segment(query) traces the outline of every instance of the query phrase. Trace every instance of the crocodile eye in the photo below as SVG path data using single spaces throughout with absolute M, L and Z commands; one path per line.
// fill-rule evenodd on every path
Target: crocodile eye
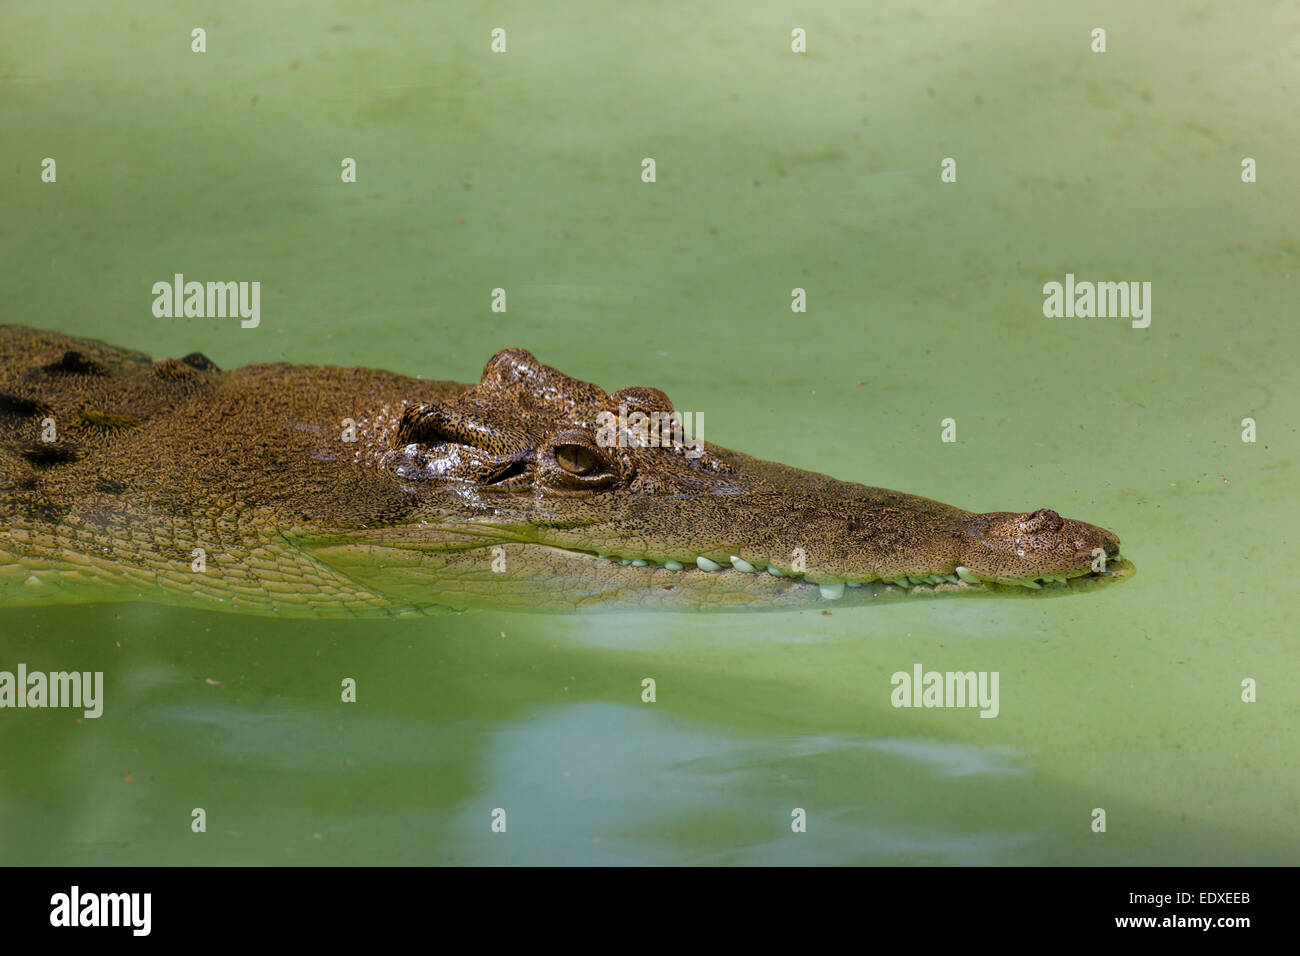
M 537 452 L 538 485 L 554 491 L 591 491 L 606 487 L 616 482 L 619 476 L 616 466 L 601 450 L 587 431 L 580 429 L 568 429 L 554 436 Z
M 590 474 L 598 465 L 597 457 L 591 449 L 583 445 L 573 444 L 559 445 L 555 450 L 555 458 L 558 464 L 567 472 L 571 474 L 581 476 Z

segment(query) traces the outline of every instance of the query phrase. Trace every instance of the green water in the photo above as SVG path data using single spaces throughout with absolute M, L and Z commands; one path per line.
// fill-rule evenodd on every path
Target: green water
M 1297 217 L 1295 94 L 1300 20 L 1292 4 L 1097 3 L 1062 12 L 1038 4 L 510 3 L 142 3 L 122 11 L 53 1 L 0 4 L 4 318 L 169 355 L 201 350 L 224 367 L 275 360 L 364 365 L 472 382 L 495 349 L 516 345 L 605 388 L 652 384 L 707 420 L 706 439 L 752 454 L 983 510 L 1051 508 L 1116 530 L 1139 575 L 1105 592 L 1052 601 L 952 601 L 758 615 L 471 615 L 387 622 L 280 621 L 125 604 L 0 612 L 0 669 L 104 671 L 107 702 L 98 720 L 63 711 L 0 711 L 0 863 L 1296 863 L 1299 851 L 1295 528 Z M 173 275 L 262 282 L 262 323 L 153 317 L 150 286 Z M 1043 317 L 1042 285 L 1065 277 L 1153 282 L 1152 323 Z M 889 675 L 913 667 L 1000 673 L 1000 713 L 891 707 Z M 808 30 L 808 55 L 789 52 L 794 26 Z M 1088 51 L 1095 26 L 1108 29 L 1108 53 Z M 939 182 L 940 159 L 957 159 L 957 183 Z M 488 52 L 495 26 L 507 29 L 507 54 Z M 808 313 L 791 313 L 791 288 L 807 289 Z M 189 52 L 193 27 L 207 28 L 207 53 Z M 358 182 L 340 182 L 342 157 L 357 159 Z M 1258 161 L 1258 183 L 1240 182 L 1244 156 Z M 940 420 L 956 419 L 958 442 L 940 442 Z M 57 160 L 57 184 L 39 181 L 44 157 Z M 807 833 L 791 833 L 792 809 L 807 810 Z M 346 677 L 357 680 L 358 702 L 338 701 Z M 488 308 L 495 287 L 507 289 L 508 312 Z M 1244 417 L 1257 419 L 1258 442 L 1240 440 Z M 657 702 L 641 702 L 642 678 L 656 679 Z M 657 160 L 657 183 L 640 180 L 645 156 Z M 191 810 L 202 807 L 208 831 L 191 833 Z M 493 809 L 507 811 L 507 832 L 491 832 Z

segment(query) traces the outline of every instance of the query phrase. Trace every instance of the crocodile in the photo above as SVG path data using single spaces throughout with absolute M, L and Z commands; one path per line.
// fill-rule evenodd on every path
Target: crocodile
M 611 393 L 545 365 L 524 349 L 506 348 L 490 358 L 477 385 L 430 381 L 367 368 L 265 364 L 224 371 L 201 353 L 160 360 L 95 340 L 17 326 L 0 326 L 0 606 L 133 601 L 292 617 L 379 616 L 491 608 L 570 611 L 589 608 L 708 609 L 828 608 L 942 596 L 1048 596 L 1078 593 L 1125 580 L 1135 572 L 1112 532 L 1047 510 L 976 513 L 910 494 L 856 484 L 750 456 L 690 438 L 665 392 L 634 386 Z

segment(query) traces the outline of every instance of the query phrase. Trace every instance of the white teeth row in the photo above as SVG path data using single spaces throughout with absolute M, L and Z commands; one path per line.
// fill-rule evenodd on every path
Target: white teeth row
M 968 583 L 977 583 L 979 579 L 973 577 L 969 578 L 959 578 L 957 573 L 946 575 L 910 576 L 902 576 L 896 579 L 884 579 L 884 583 L 891 584 L 905 588 L 909 588 L 919 585 L 936 585 L 946 583 L 960 583 L 960 580 L 968 580 Z M 959 573 L 967 569 L 958 568 Z
M 615 558 L 605 554 L 597 554 L 596 557 L 600 560 L 616 561 L 625 566 L 661 566 L 669 570 L 682 571 L 686 567 L 680 562 L 673 560 L 656 561 L 652 559 L 638 558 L 634 559 L 622 558 Z M 735 570 L 747 573 L 757 573 L 761 568 L 733 554 L 730 558 L 730 564 Z M 697 556 L 693 563 L 700 570 L 708 572 L 720 570 L 725 566 L 704 556 Z M 787 577 L 786 573 L 773 566 L 769 566 L 765 569 L 774 576 Z
M 624 558 L 616 558 L 603 554 L 596 554 L 598 560 L 615 561 L 624 566 L 642 567 L 651 566 L 661 566 L 667 570 L 680 571 L 685 569 L 686 565 L 674 560 L 666 560 L 662 562 L 641 558 L 632 559 Z M 757 573 L 763 570 L 774 576 L 797 580 L 801 578 L 799 574 L 791 575 L 770 564 L 764 569 L 736 555 L 730 555 L 730 567 L 743 573 Z M 829 600 L 836 600 L 842 597 L 846 586 L 850 588 L 861 588 L 863 584 L 855 582 L 833 582 L 818 584 L 820 595 Z M 705 556 L 697 556 L 693 564 L 701 571 L 710 572 L 721 570 L 726 566 Z
M 989 581 L 1039 590 L 1044 584 L 1067 583 L 1069 575 L 1041 575 L 1036 578 L 1012 579 L 983 578 L 964 566 L 958 566 L 951 575 L 901 576 L 895 579 L 882 579 L 883 583 L 908 589 L 922 585 L 959 584 L 963 582 L 974 585 Z M 635 567 L 660 566 L 673 571 L 683 571 L 686 566 L 676 560 L 666 560 L 661 563 L 647 559 L 612 558 L 598 553 L 597 558 L 603 560 L 616 560 L 622 565 Z M 828 601 L 842 598 L 845 588 L 861 588 L 861 582 L 818 582 L 819 593 Z M 733 554 L 730 558 L 731 568 L 744 573 L 756 573 L 763 569 Z M 699 570 L 709 572 L 722 570 L 724 565 L 704 556 L 697 556 L 694 563 Z M 773 565 L 764 569 L 771 575 L 779 577 L 793 577 Z M 801 575 L 794 575 L 793 579 L 799 579 Z
M 774 576 L 798 580 L 803 576 L 799 574 L 792 575 L 772 565 L 762 568 L 736 555 L 730 555 L 730 564 L 732 568 L 743 573 L 757 573 L 763 570 Z M 846 588 L 860 588 L 864 585 L 859 582 L 832 581 L 817 583 L 820 596 L 828 600 L 837 600 L 842 598 Z M 916 584 L 959 583 L 957 575 L 933 576 L 904 578 L 884 583 L 894 583 L 909 588 Z M 603 554 L 597 554 L 599 560 L 615 560 L 625 566 L 659 566 L 660 562 L 644 559 L 612 558 Z M 725 565 L 704 556 L 697 556 L 694 563 L 699 570 L 709 572 L 722 570 Z M 664 560 L 661 565 L 666 569 L 677 571 L 684 570 L 686 565 L 674 560 Z

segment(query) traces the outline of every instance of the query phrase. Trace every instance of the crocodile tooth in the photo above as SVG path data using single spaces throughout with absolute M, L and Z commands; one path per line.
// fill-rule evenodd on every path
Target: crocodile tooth
M 981 578 L 976 575 L 967 568 L 963 566 L 957 566 L 955 573 L 961 580 L 969 584 L 976 584 L 981 583 Z
M 704 556 L 697 556 L 696 563 L 700 570 L 707 571 L 715 571 L 720 569 L 721 565 Z
M 1031 578 L 1021 579 L 1016 583 L 1032 589 L 1040 589 L 1041 585 L 1035 580 Z
M 930 575 L 926 577 L 930 583 L 936 585 L 943 583 L 943 577 L 939 575 Z
M 752 573 L 756 571 L 753 565 L 736 555 L 731 555 L 730 560 L 732 565 L 736 570 L 747 573 Z
M 637 558 L 631 561 L 631 566 L 642 567 L 647 566 L 648 562 L 644 559 Z
M 664 567 L 669 570 L 679 571 L 683 569 L 683 565 L 677 561 L 671 560 L 666 560 L 664 563 Z
M 619 562 L 626 567 L 632 563 L 631 559 L 622 558 Z
M 846 582 L 846 586 L 849 588 L 860 588 L 864 585 L 860 582 Z
M 912 586 L 910 581 L 905 577 L 901 577 L 889 583 L 891 583 L 902 588 L 908 589 Z
M 772 575 L 779 577 L 786 577 L 785 573 L 773 565 L 768 565 L 767 572 Z
M 928 579 L 923 576 L 914 576 L 908 575 L 909 579 L 912 585 L 920 585 L 929 583 Z
M 845 582 L 834 582 L 832 583 L 821 583 L 818 585 L 821 596 L 828 600 L 837 600 L 843 597 Z

